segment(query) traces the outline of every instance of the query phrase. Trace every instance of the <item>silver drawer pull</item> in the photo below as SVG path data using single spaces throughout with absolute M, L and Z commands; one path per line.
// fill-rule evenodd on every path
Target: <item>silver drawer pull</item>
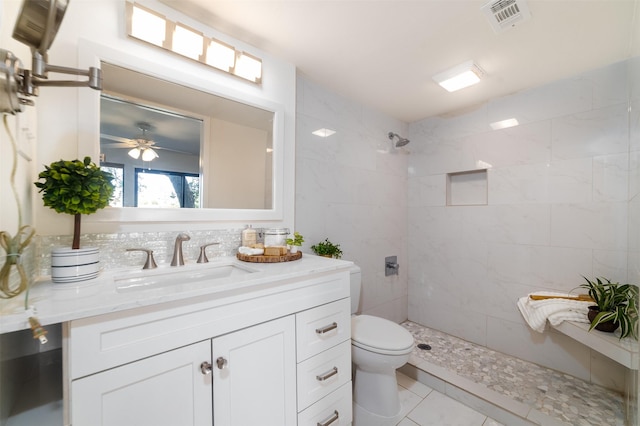
M 319 422 L 318 421 L 317 426 L 328 426 L 332 424 L 339 419 L 339 412 L 336 410 L 334 410 L 334 413 L 328 418 L 321 422 Z
M 319 381 L 324 381 L 337 374 L 338 374 L 338 369 L 337 367 L 333 367 L 331 370 L 321 375 L 317 375 L 316 378 Z
M 318 328 L 315 330 L 317 334 L 324 334 L 328 332 L 337 328 L 338 326 L 336 322 L 333 322 L 333 323 L 324 327 L 320 328 Z

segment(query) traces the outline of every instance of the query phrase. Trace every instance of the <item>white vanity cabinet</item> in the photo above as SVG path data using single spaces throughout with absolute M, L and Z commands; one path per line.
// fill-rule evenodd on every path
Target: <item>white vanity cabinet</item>
M 212 395 L 211 376 L 204 376 L 200 371 L 200 362 L 210 359 L 211 347 L 209 342 L 202 342 L 171 351 L 73 381 L 72 390 L 74 397 L 71 413 L 72 425 L 101 425 L 105 426 L 148 425 L 212 425 L 212 411 L 211 407 Z
M 348 270 L 275 283 L 267 289 L 199 300 L 184 300 L 138 308 L 70 321 L 65 326 L 65 373 L 68 392 L 67 423 L 76 426 L 212 425 L 221 426 L 273 425 L 282 426 L 309 424 L 346 425 L 351 423 L 350 331 Z M 339 416 L 340 421 L 331 421 L 333 416 Z
M 298 426 L 343 426 L 350 425 L 352 420 L 351 387 L 351 332 L 350 299 L 346 298 L 296 314 L 297 350 L 297 372 Z

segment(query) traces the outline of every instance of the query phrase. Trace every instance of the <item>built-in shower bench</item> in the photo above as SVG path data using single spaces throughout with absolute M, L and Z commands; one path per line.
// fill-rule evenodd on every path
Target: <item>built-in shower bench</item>
M 569 321 L 564 321 L 554 328 L 564 334 L 626 367 L 633 370 L 638 370 L 640 365 L 640 360 L 639 343 L 631 338 L 619 339 L 619 331 L 615 333 L 604 333 L 596 330 L 589 332 L 589 324 Z

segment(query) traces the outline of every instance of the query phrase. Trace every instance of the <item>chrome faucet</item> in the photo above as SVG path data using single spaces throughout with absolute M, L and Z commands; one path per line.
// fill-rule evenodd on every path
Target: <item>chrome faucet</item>
M 180 266 L 184 265 L 183 251 L 182 246 L 182 242 L 190 240 L 190 236 L 185 233 L 181 233 L 177 235 L 175 242 L 173 257 L 171 262 L 171 266 Z

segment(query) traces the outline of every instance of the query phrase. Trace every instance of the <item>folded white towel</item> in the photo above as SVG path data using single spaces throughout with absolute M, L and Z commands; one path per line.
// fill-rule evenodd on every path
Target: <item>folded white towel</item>
M 561 299 L 532 300 L 528 295 L 518 300 L 517 305 L 521 313 L 525 320 L 532 329 L 540 333 L 544 332 L 547 319 L 554 327 L 564 321 L 571 321 L 589 323 L 587 316 L 589 306 L 595 303 L 588 301 L 580 301 Z M 530 294 L 539 295 L 572 296 L 566 293 L 546 292 L 535 292 Z
M 241 246 L 238 250 L 239 253 L 247 255 L 261 255 L 264 253 L 264 249 L 247 247 L 245 246 Z

